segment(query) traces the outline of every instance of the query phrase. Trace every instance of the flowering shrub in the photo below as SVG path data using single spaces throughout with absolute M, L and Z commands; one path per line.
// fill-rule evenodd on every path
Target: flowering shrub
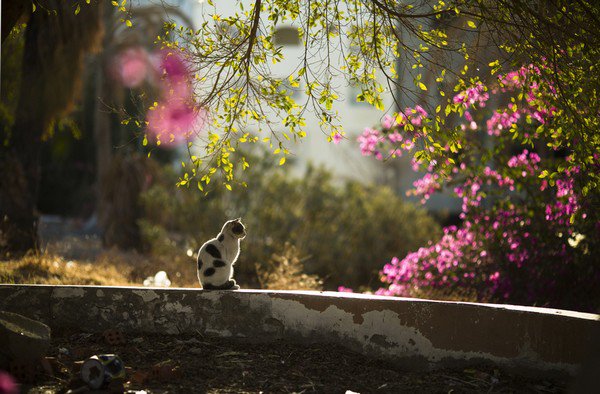
M 449 187 L 462 202 L 460 217 L 464 221 L 460 227 L 447 226 L 441 239 L 401 258 L 395 257 L 381 270 L 381 278 L 386 286 L 378 290 L 377 294 L 410 296 L 424 290 L 474 290 L 478 300 L 521 303 L 590 310 L 600 306 L 600 266 L 597 259 L 600 226 L 597 191 L 584 193 L 582 186 L 590 182 L 585 178 L 588 171 L 597 172 L 599 165 L 599 154 L 586 161 L 587 170 L 585 174 L 581 167 L 582 160 L 564 134 L 559 134 L 558 109 L 553 103 L 561 99 L 546 75 L 547 67 L 530 65 L 500 76 L 493 85 L 488 86 L 476 80 L 453 96 L 446 108 L 446 116 L 453 117 L 457 125 L 446 141 L 431 138 L 432 130 L 440 124 L 421 107 L 407 108 L 394 118 L 388 116 L 379 128 L 367 128 L 358 139 L 363 156 L 371 155 L 380 160 L 409 152 L 414 153 L 413 168 L 425 170 L 425 175 L 414 183 L 414 189 L 407 193 L 421 197 L 424 204 L 433 193 Z M 490 114 L 487 105 L 492 96 L 505 103 Z

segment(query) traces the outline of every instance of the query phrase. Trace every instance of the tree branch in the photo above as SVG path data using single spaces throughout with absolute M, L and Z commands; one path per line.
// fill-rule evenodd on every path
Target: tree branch
M 246 69 L 246 73 L 248 74 L 252 49 L 253 48 L 260 21 L 261 0 L 256 0 L 253 12 L 254 12 L 251 30 L 250 30 L 248 46 L 245 56 L 247 66 Z

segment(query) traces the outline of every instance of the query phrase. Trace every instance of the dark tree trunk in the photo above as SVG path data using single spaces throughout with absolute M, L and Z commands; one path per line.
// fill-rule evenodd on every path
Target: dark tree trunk
M 0 124 L 1 139 L 0 145 L 0 256 L 23 253 L 38 246 L 37 226 L 38 218 L 36 210 L 40 177 L 40 158 L 44 131 L 52 121 L 70 109 L 79 86 L 83 55 L 87 52 L 96 48 L 96 42 L 101 35 L 100 20 L 100 9 L 97 2 L 82 6 L 80 14 L 74 15 L 72 3 L 59 0 L 44 1 L 44 11 L 40 10 L 30 13 L 25 38 L 19 97 L 14 116 L 14 124 L 9 131 L 5 124 Z M 15 77 L 11 75 L 2 75 L 3 78 Z
M 27 180 L 26 171 L 18 155 L 12 150 L 2 149 L 0 156 L 0 208 L 0 258 L 22 253 L 28 250 L 37 248 L 37 216 L 35 212 L 36 200 Z
M 103 187 L 108 174 L 113 156 L 113 151 L 111 131 L 111 115 L 108 111 L 104 103 L 108 102 L 108 89 L 106 78 L 104 77 L 103 60 L 101 56 L 100 58 L 95 77 L 95 95 L 94 118 L 93 130 L 96 153 L 96 211 L 99 218 L 105 218 L 109 209 L 106 205 L 111 203 L 103 197 Z M 106 230 L 103 226 L 102 231 Z
M 44 125 L 43 115 L 40 109 L 43 104 L 42 100 L 43 82 L 41 78 L 42 73 L 42 60 L 39 53 L 39 35 L 37 30 L 39 26 L 32 17 L 26 31 L 22 70 L 22 86 L 15 114 L 15 122 L 8 138 L 0 149 L 0 219 L 0 255 L 25 252 L 30 249 L 36 249 L 38 245 L 37 228 L 38 219 L 36 209 L 37 197 L 40 174 L 39 163 Z

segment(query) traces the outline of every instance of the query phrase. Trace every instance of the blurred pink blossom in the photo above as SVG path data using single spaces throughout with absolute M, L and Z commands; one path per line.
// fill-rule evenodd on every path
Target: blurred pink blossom
M 154 63 L 160 78 L 160 85 L 162 96 L 157 106 L 149 111 L 147 115 L 148 127 L 148 133 L 154 137 L 156 141 L 169 146 L 178 144 L 189 140 L 200 132 L 206 123 L 207 111 L 194 103 L 192 79 L 189 70 L 181 53 L 173 50 L 164 49 L 154 54 Z
M 155 108 L 149 111 L 147 115 L 148 127 L 148 132 L 158 141 L 168 146 L 177 144 L 188 140 L 194 135 L 200 132 L 204 125 L 207 117 L 206 111 L 199 107 L 175 101 L 169 101 L 166 103 L 160 104 Z
M 342 141 L 343 137 L 339 132 L 336 132 L 332 137 L 334 144 L 338 144 Z
M 5 372 L 0 370 L 0 394 L 18 394 L 19 390 L 18 391 L 18 386 L 15 380 L 12 376 Z
M 384 139 L 381 135 L 379 131 L 373 128 L 367 127 L 361 135 L 356 139 L 359 143 L 362 156 L 375 155 L 376 157 L 379 152 L 377 149 L 378 144 L 383 143 Z
M 138 47 L 130 47 L 120 52 L 115 58 L 113 65 L 113 72 L 120 83 L 128 88 L 135 88 L 140 86 L 146 78 L 148 74 L 149 64 L 148 53 L 144 48 Z
M 190 72 L 188 67 L 185 62 L 184 58 L 180 52 L 168 49 L 164 49 L 155 53 L 155 63 L 160 76 L 165 78 L 171 82 L 186 80 L 189 78 Z

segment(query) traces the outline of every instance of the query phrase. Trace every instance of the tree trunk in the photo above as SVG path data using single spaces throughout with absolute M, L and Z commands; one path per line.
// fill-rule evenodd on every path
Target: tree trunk
M 40 171 L 39 164 L 44 124 L 42 113 L 39 108 L 43 105 L 41 98 L 43 89 L 42 72 L 42 61 L 38 53 L 39 43 L 38 24 L 32 18 L 26 30 L 22 70 L 22 81 L 19 98 L 15 115 L 15 122 L 10 133 L 7 146 L 5 140 L 0 150 L 0 255 L 4 256 L 15 253 L 22 253 L 38 247 L 38 240 L 37 229 L 38 219 L 36 209 Z
M 79 89 L 83 55 L 96 47 L 97 40 L 101 37 L 100 20 L 101 13 L 96 1 L 81 8 L 79 15 L 74 15 L 71 3 L 58 0 L 45 2 L 47 9 L 30 13 L 26 31 L 22 67 L 20 92 L 14 118 L 14 125 L 10 131 L 2 125 L 0 132 L 7 133 L 0 141 L 0 225 L 0 257 L 15 253 L 22 253 L 38 247 L 37 225 L 38 221 L 36 209 L 40 177 L 40 160 L 43 133 L 51 122 L 72 107 L 75 94 Z
M 93 132 L 96 152 L 96 212 L 99 220 L 105 217 L 108 211 L 107 202 L 102 196 L 103 181 L 107 176 L 113 156 L 111 125 L 111 116 L 104 104 L 108 99 L 108 88 L 106 79 L 104 75 L 103 62 L 103 56 L 99 56 L 98 62 L 99 64 L 96 69 L 95 82 L 95 93 L 94 116 Z
M 35 211 L 35 197 L 30 189 L 25 169 L 19 157 L 13 150 L 9 150 L 3 147 L 0 156 L 0 208 L 0 258 L 10 257 L 14 254 L 21 254 L 28 250 L 37 248 L 37 217 Z

